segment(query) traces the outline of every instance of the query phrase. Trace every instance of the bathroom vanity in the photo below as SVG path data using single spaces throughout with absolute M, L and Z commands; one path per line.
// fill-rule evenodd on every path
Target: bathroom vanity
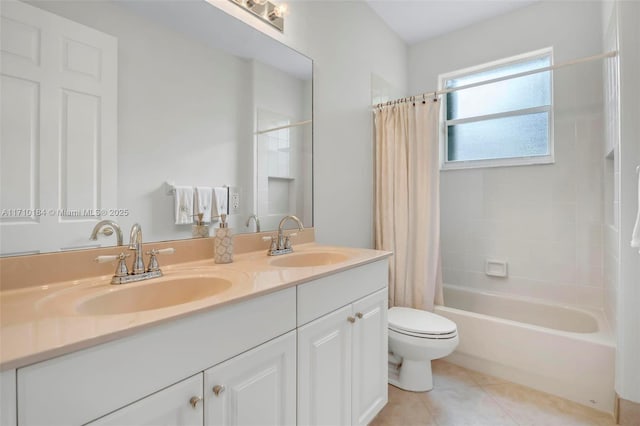
M 388 254 L 384 252 L 304 244 L 296 247 L 296 253 L 275 257 L 266 256 L 265 251 L 242 254 L 230 265 L 214 265 L 211 259 L 168 266 L 162 279 L 112 287 L 105 276 L 3 293 L 2 350 L 2 424 L 35 425 L 78 424 L 107 425 L 140 424 L 210 425 L 241 424 L 368 424 L 387 402 L 387 312 Z M 125 307 L 111 303 L 114 293 L 128 291 L 146 300 L 161 300 L 163 290 L 154 298 L 154 287 L 206 280 L 226 280 L 232 284 L 220 291 L 189 302 L 157 308 L 136 311 L 136 303 Z

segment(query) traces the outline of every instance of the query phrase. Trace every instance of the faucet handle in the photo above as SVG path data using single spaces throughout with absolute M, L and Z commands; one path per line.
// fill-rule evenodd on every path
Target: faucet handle
M 291 239 L 297 236 L 299 234 L 295 233 L 291 233 L 287 235 L 286 234 L 284 241 L 284 249 L 290 249 L 292 248 L 291 243 Z
M 95 262 L 100 263 L 104 263 L 111 262 L 115 260 L 122 260 L 127 257 L 131 255 L 129 254 L 121 253 L 118 255 L 105 255 L 97 256 L 94 260 Z
M 145 253 L 150 256 L 149 263 L 147 268 L 147 272 L 159 271 L 160 269 L 156 256 L 159 254 L 171 254 L 175 253 L 175 248 L 167 248 L 163 249 L 153 249 Z
M 270 236 L 266 236 L 262 237 L 262 240 L 265 241 L 270 241 L 270 247 L 269 251 L 272 252 L 276 251 L 278 247 L 277 246 L 277 239 L 275 236 L 271 235 Z
M 99 256 L 94 259 L 98 263 L 105 263 L 110 262 L 115 260 L 119 260 L 116 270 L 114 274 L 115 277 L 123 277 L 128 275 L 128 269 L 125 260 L 130 254 L 121 253 L 118 255 L 107 255 Z
M 159 254 L 174 254 L 176 250 L 173 248 L 167 248 L 163 249 L 153 249 L 145 253 L 148 255 L 155 256 Z

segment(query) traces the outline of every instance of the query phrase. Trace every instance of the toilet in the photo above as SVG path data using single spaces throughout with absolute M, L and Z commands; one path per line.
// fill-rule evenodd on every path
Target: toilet
M 430 312 L 404 307 L 392 307 L 388 311 L 389 367 L 389 383 L 399 388 L 410 391 L 421 392 L 431 390 L 433 386 L 431 360 L 445 357 L 454 351 L 459 342 L 456 324 L 448 319 Z

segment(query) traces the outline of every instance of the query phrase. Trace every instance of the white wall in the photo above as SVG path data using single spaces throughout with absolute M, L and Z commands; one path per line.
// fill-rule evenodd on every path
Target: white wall
M 617 311 L 617 333 L 616 390 L 622 398 L 640 403 L 640 334 L 638 326 L 640 322 L 640 256 L 637 248 L 631 248 L 629 244 L 638 206 L 638 177 L 635 170 L 640 163 L 640 79 L 640 48 L 640 3 L 632 1 L 617 1 L 618 13 L 618 32 L 620 51 L 620 191 L 620 268 Z
M 308 56 L 314 60 L 314 222 L 317 240 L 324 243 L 363 247 L 373 247 L 373 147 L 371 101 L 371 74 L 374 73 L 404 93 L 406 89 L 406 71 L 407 47 L 363 1 L 289 1 L 290 14 L 286 19 L 283 35 L 226 0 L 208 0 L 213 4 Z
M 536 297 L 561 302 L 582 304 L 603 307 L 603 182 L 602 63 L 592 64 L 554 71 L 554 118 L 555 164 L 549 165 L 452 170 L 441 172 L 442 237 L 444 280 L 449 283 Z M 601 5 L 597 2 L 541 2 L 495 18 L 413 46 L 409 50 L 409 79 L 411 94 L 434 90 L 439 74 L 547 47 L 553 46 L 555 63 L 601 53 Z M 484 274 L 484 263 L 487 258 L 506 260 L 509 264 L 509 278 L 492 278 Z
M 402 90 L 406 90 L 406 46 L 364 2 L 344 2 L 307 1 L 291 3 L 291 15 L 287 21 L 289 29 L 285 36 L 290 45 L 314 59 L 314 223 L 317 229 L 317 238 L 320 242 L 372 248 L 374 242 L 373 233 L 373 128 L 371 106 L 371 74 L 375 73 Z

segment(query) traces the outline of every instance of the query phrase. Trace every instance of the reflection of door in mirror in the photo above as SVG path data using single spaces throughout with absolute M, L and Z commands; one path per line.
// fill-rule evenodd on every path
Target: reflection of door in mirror
M 299 79 L 262 63 L 253 62 L 254 86 L 254 102 L 256 106 L 256 125 L 257 129 L 256 148 L 256 186 L 255 209 L 265 229 L 276 229 L 280 220 L 284 216 L 292 214 L 298 216 L 307 227 L 312 223 L 311 188 L 311 126 L 308 120 L 311 116 L 309 108 L 311 104 L 311 81 Z
M 0 55 L 2 80 L 1 143 L 0 226 L 2 255 L 33 253 L 88 247 L 86 230 L 100 219 L 101 210 L 116 208 L 117 144 L 117 38 L 26 4 L 14 1 L 2 3 L 2 51 Z M 33 241 L 39 241 L 36 251 Z
M 296 126 L 296 121 L 290 117 L 261 109 L 257 110 L 259 128 L 272 129 L 258 135 L 257 140 L 256 159 L 257 214 L 269 229 L 277 228 L 279 221 L 285 216 L 291 214 L 298 216 L 305 224 L 311 223 L 311 210 L 310 199 L 305 198 L 305 191 L 309 193 L 310 183 L 306 180 L 310 166 L 306 165 L 305 159 L 310 158 L 309 145 L 305 130 L 306 125 Z

